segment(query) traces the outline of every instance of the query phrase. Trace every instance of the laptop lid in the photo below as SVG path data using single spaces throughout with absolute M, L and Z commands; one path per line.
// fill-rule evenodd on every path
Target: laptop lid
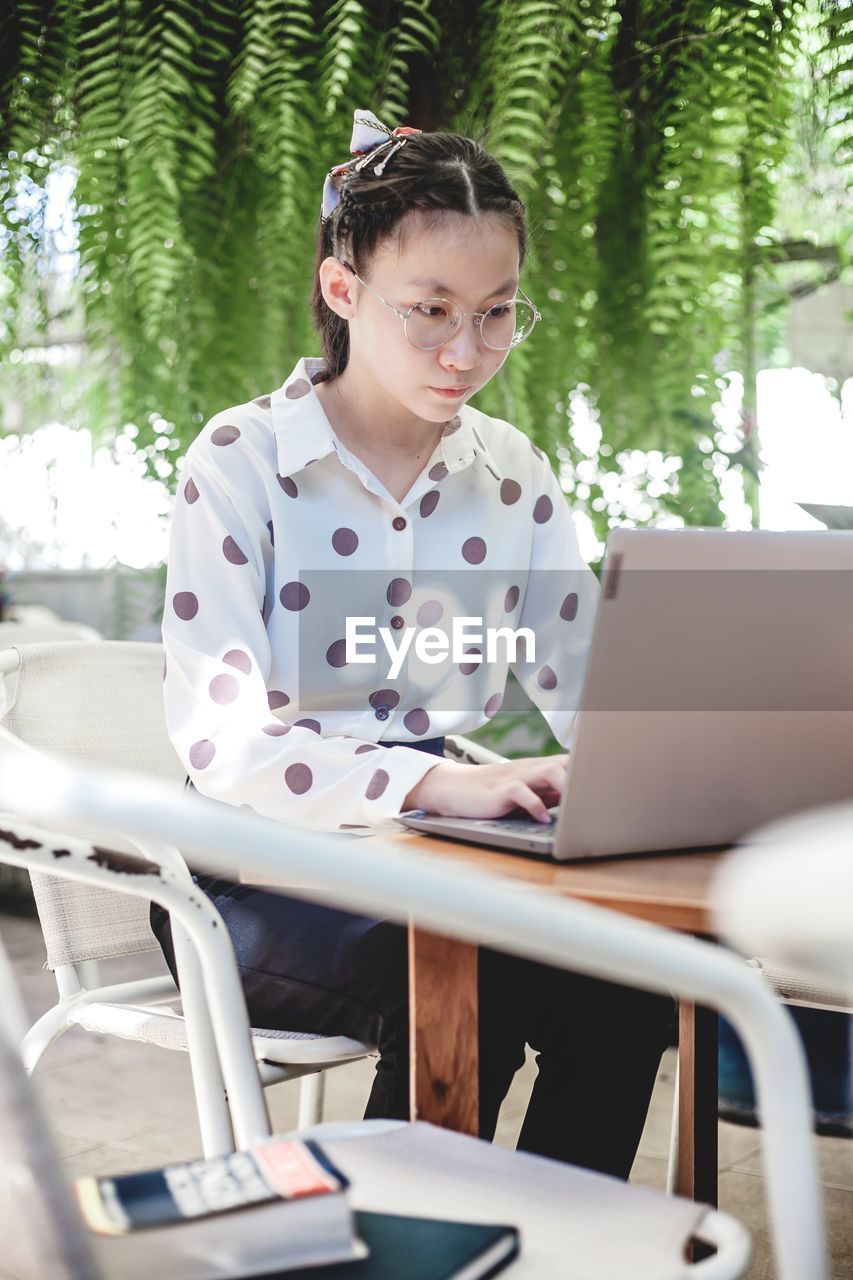
M 610 535 L 591 652 L 555 840 L 555 856 L 559 859 L 708 846 L 733 842 L 761 823 L 794 810 L 853 796 L 853 533 L 836 531 L 617 530 Z
M 827 528 L 853 530 L 853 506 L 834 504 L 820 504 L 802 502 L 798 503 L 802 510 L 824 524 Z

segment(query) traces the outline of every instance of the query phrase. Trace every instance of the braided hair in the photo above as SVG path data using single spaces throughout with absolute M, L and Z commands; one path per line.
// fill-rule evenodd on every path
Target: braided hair
M 524 206 L 499 163 L 476 140 L 452 133 L 437 132 L 410 135 L 381 176 L 375 175 L 371 164 L 347 172 L 340 191 L 340 200 L 331 217 L 319 227 L 311 308 L 313 321 L 322 341 L 327 380 L 342 374 L 349 360 L 349 322 L 332 311 L 324 300 L 319 278 L 319 266 L 329 256 L 344 258 L 362 275 L 378 244 L 401 229 L 400 225 L 408 212 L 417 211 L 429 228 L 438 224 L 446 212 L 463 213 L 473 217 L 496 214 L 517 230 L 521 260 L 522 264 L 528 242 Z

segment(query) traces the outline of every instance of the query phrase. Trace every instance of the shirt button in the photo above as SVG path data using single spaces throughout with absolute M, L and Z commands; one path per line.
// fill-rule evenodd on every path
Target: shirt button
M 394 615 L 390 620 L 391 627 L 398 630 L 405 626 L 405 621 L 403 617 L 399 615 Z
M 375 716 L 377 720 L 384 721 L 389 717 L 389 709 L 384 705 L 378 707 L 375 712 Z
M 393 519 L 392 524 L 393 528 L 398 531 L 402 531 L 406 528 L 407 522 L 405 518 L 401 516 L 398 516 Z

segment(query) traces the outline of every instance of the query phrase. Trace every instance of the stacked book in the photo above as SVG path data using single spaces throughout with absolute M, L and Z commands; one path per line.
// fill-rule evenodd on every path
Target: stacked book
M 129 1280 L 160 1274 L 170 1280 L 238 1280 L 242 1277 L 287 1277 L 291 1280 L 434 1280 L 481 1280 L 502 1270 L 518 1253 L 518 1233 L 514 1228 L 432 1220 L 352 1211 L 346 1178 L 315 1141 L 272 1137 L 248 1151 L 121 1176 L 79 1178 L 75 1188 L 84 1221 L 97 1237 L 97 1257 L 106 1275 Z

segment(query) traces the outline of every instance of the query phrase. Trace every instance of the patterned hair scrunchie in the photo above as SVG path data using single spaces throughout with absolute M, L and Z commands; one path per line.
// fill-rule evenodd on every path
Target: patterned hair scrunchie
M 382 124 L 372 112 L 364 110 L 355 110 L 353 114 L 353 130 L 350 145 L 350 150 L 353 158 L 331 169 L 327 175 L 324 183 L 321 210 L 321 222 L 325 223 L 337 207 L 340 200 L 340 189 L 346 173 L 351 169 L 360 169 L 377 153 L 391 147 L 374 167 L 374 174 L 381 176 L 388 161 L 406 142 L 408 136 L 422 133 L 420 129 L 409 127 L 398 127 L 392 131 Z

